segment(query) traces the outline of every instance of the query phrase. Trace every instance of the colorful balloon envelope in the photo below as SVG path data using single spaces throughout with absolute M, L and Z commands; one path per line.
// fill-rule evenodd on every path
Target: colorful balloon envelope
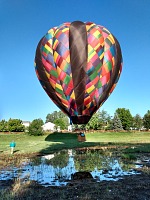
M 65 113 L 69 116 L 74 124 L 86 124 L 92 116 L 105 101 L 114 89 L 119 78 L 122 68 L 122 56 L 120 46 L 116 38 L 104 27 L 91 22 L 84 23 L 80 21 L 76 21 L 71 23 L 65 23 L 57 27 L 51 28 L 45 36 L 40 41 L 37 47 L 35 59 L 35 68 L 37 76 L 43 88 L 54 103 Z

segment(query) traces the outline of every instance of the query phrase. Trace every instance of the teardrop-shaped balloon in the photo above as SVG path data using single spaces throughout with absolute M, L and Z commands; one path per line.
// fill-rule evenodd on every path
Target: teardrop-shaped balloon
M 86 124 L 108 97 L 114 89 L 119 78 L 122 68 L 122 56 L 120 46 L 117 40 L 105 27 L 89 22 L 84 23 L 79 21 L 77 21 L 70 23 L 65 23 L 57 27 L 52 28 L 48 32 L 40 41 L 37 47 L 35 59 L 35 67 L 37 76 L 42 86 L 48 95 L 57 106 L 65 113 L 69 116 L 74 124 Z

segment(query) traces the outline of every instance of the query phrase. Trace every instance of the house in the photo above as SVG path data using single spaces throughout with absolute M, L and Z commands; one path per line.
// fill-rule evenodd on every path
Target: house
M 55 131 L 55 124 L 51 123 L 52 122 L 48 122 L 43 125 L 42 126 L 43 130 L 46 131 Z
M 30 121 L 22 121 L 22 123 L 25 127 L 29 127 L 30 123 Z

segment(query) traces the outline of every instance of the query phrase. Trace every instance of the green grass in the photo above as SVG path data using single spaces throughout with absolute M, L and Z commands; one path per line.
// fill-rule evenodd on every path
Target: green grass
M 30 136 L 27 134 L 9 134 L 1 133 L 0 136 L 0 153 L 6 154 L 10 154 L 10 149 L 9 144 L 13 139 L 16 143 L 15 154 L 20 153 L 33 153 L 37 152 L 44 153 L 49 153 L 57 151 L 63 149 L 67 149 L 79 147 L 99 146 L 110 145 L 124 145 L 133 146 L 136 148 L 130 148 L 131 152 L 140 151 L 145 152 L 143 151 L 150 152 L 150 133 L 148 132 L 124 132 L 120 133 L 112 132 L 95 132 L 93 133 L 86 133 L 86 142 L 78 142 L 77 139 L 77 134 L 71 133 L 53 133 L 48 135 L 38 136 Z
M 97 141 L 101 142 L 105 142 L 109 143 L 107 142 L 118 143 L 150 143 L 150 133 L 148 132 L 110 132 L 112 133 L 107 132 L 103 132 L 101 133 L 91 133 L 87 134 L 87 139 L 91 141 L 91 142 L 95 142 Z

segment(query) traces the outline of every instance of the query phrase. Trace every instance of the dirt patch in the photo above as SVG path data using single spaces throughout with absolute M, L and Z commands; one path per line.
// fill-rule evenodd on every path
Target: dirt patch
M 46 187 L 41 186 L 34 182 L 30 182 L 30 184 L 25 185 L 16 190 L 13 188 L 17 188 L 14 186 L 10 186 L 12 192 L 13 190 L 13 196 L 11 196 L 11 199 L 16 199 L 14 200 L 23 199 L 39 199 L 44 200 L 48 199 L 63 200 L 74 200 L 78 199 L 83 200 L 117 200 L 149 200 L 150 198 L 150 175 L 142 173 L 143 174 L 128 176 L 121 180 L 117 181 L 104 181 L 97 183 L 93 180 L 89 180 L 71 181 L 67 186 L 59 187 Z M 6 191 L 8 195 L 9 190 L 7 189 Z M 4 193 L 3 191 L 3 195 L 5 195 Z
M 6 168 L 11 165 L 13 165 L 17 167 L 21 165 L 24 160 L 35 157 L 40 156 L 43 154 L 35 153 L 29 154 L 31 153 L 26 154 L 22 154 L 14 153 L 13 155 L 7 154 L 1 154 L 0 157 L 0 170 L 4 168 Z

